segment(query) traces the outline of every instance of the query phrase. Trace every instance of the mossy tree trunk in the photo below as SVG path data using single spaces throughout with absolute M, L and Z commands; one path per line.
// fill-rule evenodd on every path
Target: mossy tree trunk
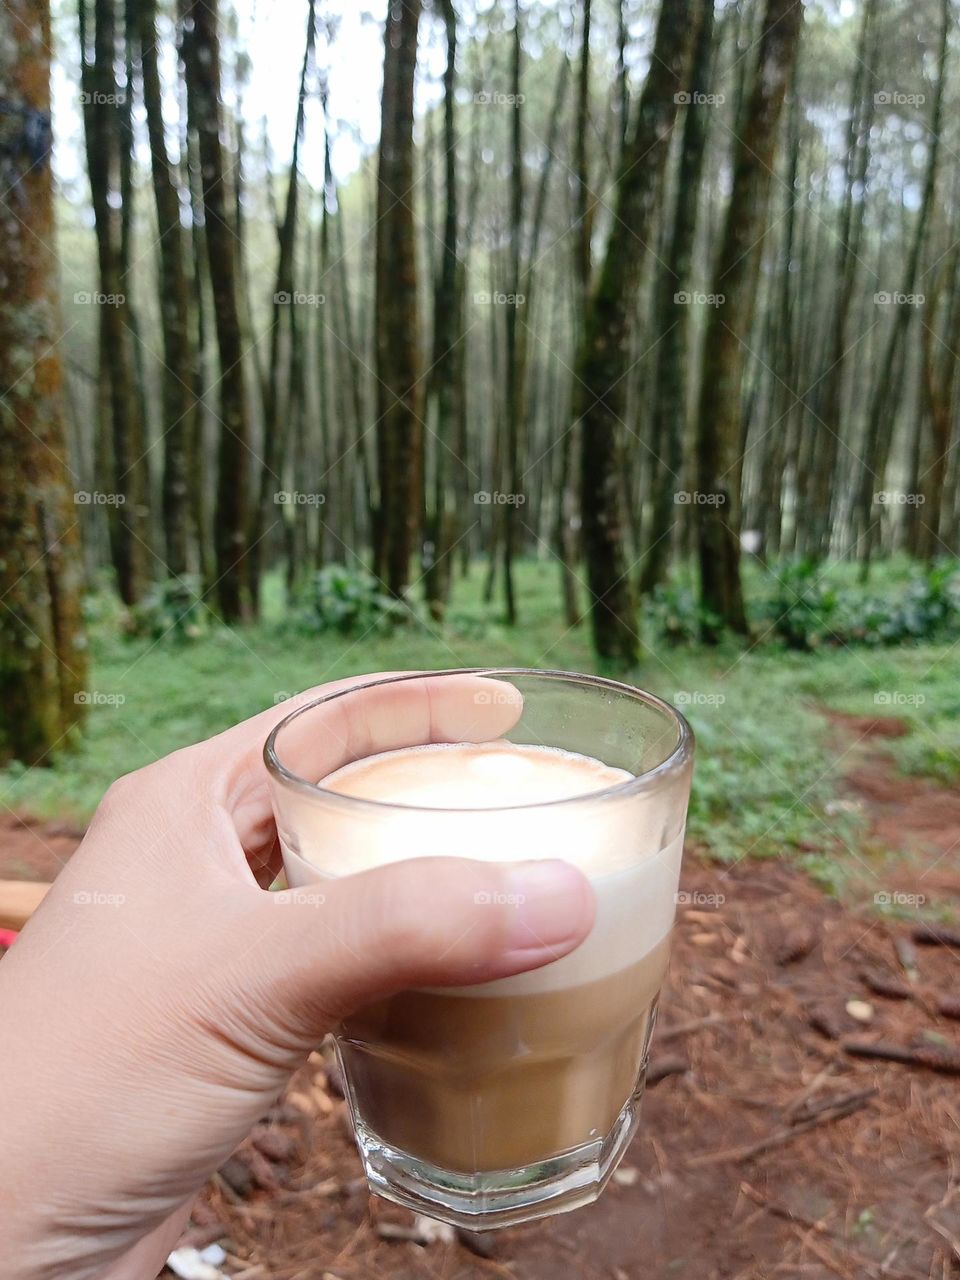
M 162 430 L 164 464 L 162 490 L 162 516 L 166 565 L 170 575 L 179 576 L 188 570 L 192 543 L 198 542 L 201 531 L 194 529 L 188 481 L 189 442 L 196 429 L 194 420 L 198 411 L 191 376 L 195 358 L 191 336 L 190 291 L 187 236 L 181 224 L 181 186 L 178 172 L 168 153 L 162 110 L 163 91 L 159 70 L 156 0 L 138 0 L 139 41 L 144 99 L 150 146 L 153 186 L 157 220 L 160 273 L 160 315 L 163 339 Z
M 742 387 L 773 174 L 778 130 L 784 99 L 796 59 L 803 14 L 802 0 L 767 0 L 757 52 L 753 82 L 734 149 L 732 185 L 711 292 L 724 298 L 723 304 L 710 307 L 705 334 L 697 432 L 698 487 L 697 502 L 701 597 L 706 616 L 705 637 L 712 640 L 724 627 L 742 635 L 748 632 L 740 570 L 740 489 L 743 424 Z
M 129 605 L 140 599 L 150 570 L 149 525 L 149 485 L 141 393 L 134 348 L 135 329 L 123 266 L 128 249 L 129 207 L 124 215 L 123 194 L 129 195 L 129 173 L 123 158 L 125 149 L 122 113 L 132 88 L 121 91 L 116 74 L 118 48 L 115 0 L 93 0 L 93 31 L 90 27 L 89 0 L 79 0 L 82 96 L 86 152 L 94 216 L 99 270 L 99 295 L 94 298 L 99 314 L 100 361 L 109 395 L 111 478 L 96 476 L 97 484 L 114 495 L 109 505 L 112 555 L 120 598 Z
M 85 703 L 77 698 L 86 684 L 86 655 L 80 615 L 80 567 L 78 526 L 65 459 L 63 377 L 58 343 L 62 334 L 55 261 L 50 118 L 50 11 L 46 0 L 8 0 L 0 10 L 0 82 L 4 87 L 7 121 L 0 212 L 0 456 L 0 758 L 15 758 L 30 766 L 44 761 L 81 716 Z
M 582 536 L 587 569 L 593 642 L 599 656 L 627 665 L 636 661 L 639 651 L 634 600 L 624 538 L 623 467 L 622 431 L 625 408 L 626 378 L 630 363 L 630 332 L 643 258 L 643 245 L 649 241 L 680 94 L 685 90 L 687 66 L 700 8 L 696 0 L 662 0 L 651 63 L 638 106 L 637 117 L 622 160 L 614 196 L 614 218 L 603 261 L 590 296 L 577 365 L 575 420 L 579 422 Z
M 184 46 L 189 120 L 197 135 L 205 222 L 205 240 L 213 299 L 220 368 L 220 422 L 216 508 L 214 522 L 218 604 L 224 620 L 230 623 L 249 618 L 250 606 L 248 583 L 248 520 L 251 458 L 249 408 L 246 400 L 236 235 L 233 224 L 234 211 L 224 158 L 217 0 L 183 0 Z
M 417 290 L 416 231 L 413 207 L 414 123 L 413 102 L 421 0 L 399 0 L 389 6 L 385 30 L 381 133 L 377 186 L 375 321 L 377 390 L 377 450 L 379 495 L 375 539 L 375 571 L 392 595 L 403 597 L 409 581 L 410 560 L 422 528 L 423 424 Z

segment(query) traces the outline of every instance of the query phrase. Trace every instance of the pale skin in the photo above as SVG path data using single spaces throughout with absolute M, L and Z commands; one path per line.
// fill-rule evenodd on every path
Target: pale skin
M 275 906 L 266 890 L 281 868 L 262 752 L 263 740 L 287 710 L 282 705 L 119 780 L 105 795 L 85 839 L 0 967 L 0 1146 L 6 1167 L 0 1183 L 0 1255 L 5 1276 L 28 1280 L 152 1280 L 185 1227 L 196 1192 L 269 1108 L 300 1064 L 344 1014 L 370 1001 L 410 987 L 477 983 L 538 967 L 576 948 L 593 926 L 594 898 L 585 877 L 563 861 L 487 864 L 452 858 L 416 860 L 325 883 L 323 917 L 307 902 Z M 423 741 L 492 740 L 514 723 L 520 705 L 472 706 L 469 722 L 442 682 L 424 680 L 376 690 L 378 724 L 413 720 Z M 338 731 L 370 752 L 399 744 L 370 739 L 369 720 L 352 724 L 345 698 L 338 705 Z M 477 905 L 475 894 L 493 891 L 494 905 Z

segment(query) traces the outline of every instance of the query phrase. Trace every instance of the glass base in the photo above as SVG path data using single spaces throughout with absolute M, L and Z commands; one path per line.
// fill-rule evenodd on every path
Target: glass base
M 597 1200 L 637 1130 L 642 1083 L 640 1088 L 622 1109 L 608 1136 L 528 1166 L 490 1172 L 458 1173 L 440 1169 L 389 1146 L 355 1117 L 356 1138 L 371 1191 L 395 1203 L 448 1224 L 474 1231 L 498 1229 L 581 1207 Z

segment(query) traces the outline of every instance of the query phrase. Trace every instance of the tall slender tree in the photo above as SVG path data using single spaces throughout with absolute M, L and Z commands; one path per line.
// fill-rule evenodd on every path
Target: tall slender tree
M 198 541 L 188 494 L 189 442 L 195 429 L 196 403 L 191 378 L 195 358 L 191 339 L 190 286 L 187 266 L 188 248 L 181 220 L 181 190 L 179 173 L 169 154 L 163 115 L 163 89 L 159 69 L 156 0 L 126 0 L 137 11 L 144 101 L 147 121 L 158 232 L 160 312 L 164 357 L 162 375 L 162 430 L 163 450 L 162 513 L 166 565 L 171 575 L 180 576 L 189 568 L 190 549 Z
M 93 31 L 90 27 L 89 0 L 79 0 L 82 99 L 87 161 L 93 208 L 99 267 L 99 290 L 95 296 L 98 314 L 101 373 L 108 395 L 110 426 L 108 441 L 112 462 L 109 486 L 116 498 L 109 506 L 112 553 L 120 596 L 126 604 L 136 603 L 143 591 L 148 573 L 149 529 L 147 458 L 142 417 L 141 383 L 138 378 L 129 297 L 130 284 L 123 269 L 128 250 L 130 183 L 124 180 L 129 149 L 124 143 L 121 112 L 132 86 L 122 89 L 115 76 L 118 51 L 115 0 L 93 0 Z M 123 196 L 125 187 L 128 203 L 125 216 Z
M 714 638 L 723 626 L 742 634 L 748 633 L 740 570 L 740 485 L 742 465 L 743 384 L 781 112 L 797 54 L 803 13 L 802 0 L 766 0 L 750 93 L 734 145 L 732 190 L 727 207 L 711 292 L 724 298 L 723 305 L 710 308 L 705 334 L 697 432 L 698 491 L 698 536 L 702 603 L 705 608 L 707 638 Z
M 639 652 L 634 599 L 624 540 L 622 431 L 626 377 L 630 364 L 630 322 L 635 305 L 643 254 L 660 197 L 661 184 L 679 99 L 686 83 L 688 62 L 699 13 L 697 0 L 663 0 L 659 13 L 650 67 L 639 101 L 635 123 L 624 152 L 614 194 L 613 222 L 601 267 L 590 296 L 577 365 L 575 419 L 580 425 L 581 520 L 588 581 L 593 642 L 600 657 L 628 664 L 636 661 Z
M 692 289 L 692 263 L 710 111 L 707 107 L 714 26 L 714 0 L 703 0 L 703 14 L 693 56 L 676 180 L 672 218 L 664 259 L 658 274 L 654 323 L 656 364 L 650 418 L 651 521 L 640 586 L 642 593 L 650 592 L 665 576 L 673 541 L 672 534 L 677 509 L 676 494 L 682 489 L 681 476 L 688 421 L 690 324 L 693 308 L 676 302 Z
M 204 210 L 205 240 L 213 299 L 220 364 L 220 426 L 215 526 L 218 604 L 224 620 L 233 623 L 249 617 L 250 603 L 247 566 L 250 452 L 249 408 L 246 400 L 239 302 L 236 239 L 232 222 L 233 212 L 222 138 L 220 55 L 217 0 L 183 0 L 184 53 L 189 119 L 197 137 Z
M 403 597 L 409 581 L 410 561 L 422 527 L 423 448 L 421 362 L 417 300 L 418 281 L 413 200 L 414 141 L 413 136 L 413 102 L 421 1 L 395 0 L 388 7 L 384 43 L 384 66 L 377 194 L 375 309 L 379 507 L 377 514 L 375 570 L 390 592 Z

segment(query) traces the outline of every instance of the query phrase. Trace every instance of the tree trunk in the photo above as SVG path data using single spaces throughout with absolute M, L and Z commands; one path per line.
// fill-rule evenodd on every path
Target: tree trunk
M 79 540 L 76 509 L 70 502 L 65 458 L 63 376 L 59 353 L 62 327 L 59 310 L 51 162 L 50 61 L 51 34 L 49 5 L 35 0 L 8 0 L 0 14 L 0 79 L 5 91 L 4 194 L 0 207 L 0 276 L 4 283 L 0 320 L 0 545 L 0 759 L 14 758 L 29 766 L 44 762 L 81 716 L 85 705 L 86 653 L 81 629 Z
M 98 306 L 100 333 L 100 358 L 109 390 L 112 466 L 110 511 L 111 543 L 118 590 L 125 604 L 134 604 L 143 592 L 147 576 L 148 540 L 148 490 L 140 392 L 136 379 L 130 311 L 122 269 L 126 247 L 121 192 L 124 185 L 122 173 L 122 134 L 119 110 L 123 97 L 114 72 L 117 47 L 114 0 L 94 0 L 93 62 L 88 53 L 87 0 L 79 0 L 82 99 L 87 160 L 95 222 L 99 270 L 99 294 L 92 299 Z
M 593 641 L 599 656 L 628 664 L 637 660 L 639 647 L 635 623 L 635 608 L 624 544 L 622 486 L 623 463 L 620 430 L 623 421 L 624 383 L 629 364 L 629 329 L 639 281 L 642 245 L 649 239 L 677 108 L 677 97 L 683 88 L 698 9 L 695 0 L 662 0 L 651 63 L 640 100 L 635 126 L 624 156 L 615 191 L 615 214 L 602 266 L 590 298 L 578 360 L 575 417 L 581 428 L 580 464 L 583 543 L 587 569 Z
M 300 296 L 306 292 L 297 288 L 295 273 L 295 255 L 299 200 L 299 155 L 304 133 L 306 84 L 314 52 L 316 33 L 315 0 L 309 0 L 305 46 L 300 75 L 294 136 L 283 217 L 277 229 L 279 250 L 273 297 L 268 368 L 265 381 L 263 442 L 258 500 L 255 504 L 250 536 L 249 575 L 253 611 L 258 612 L 262 569 L 269 547 L 270 529 L 281 519 L 296 519 L 302 513 L 295 508 L 284 511 L 282 502 L 278 505 L 291 422 L 292 373 L 298 338 Z
M 671 536 L 677 513 L 677 494 L 683 488 L 681 475 L 688 414 L 690 324 L 694 307 L 677 302 L 692 286 L 691 272 L 710 109 L 697 99 L 709 91 L 714 15 L 713 0 L 704 0 L 703 14 L 693 57 L 677 176 L 672 225 L 658 279 L 655 325 L 659 334 L 651 420 L 652 518 L 640 586 L 641 593 L 649 593 L 665 578 L 672 545 Z
M 521 494 L 521 438 L 524 429 L 525 407 L 525 369 L 519 330 L 519 314 L 521 291 L 522 218 L 523 210 L 522 101 L 520 92 L 522 52 L 520 18 L 520 0 L 515 0 L 512 40 L 511 83 L 512 98 L 509 239 L 510 247 L 508 296 L 506 311 L 506 458 L 507 501 L 503 508 L 503 554 L 505 621 L 509 626 L 517 622 L 516 596 L 513 567 L 516 552 L 519 506 L 526 496 Z
M 220 428 L 216 511 L 214 520 L 218 602 L 223 619 L 230 624 L 247 618 L 250 611 L 247 568 L 248 541 L 249 441 L 249 415 L 245 392 L 235 241 L 221 137 L 220 64 L 216 0 L 183 0 L 184 50 L 188 96 L 188 117 L 197 134 L 205 217 L 205 238 L 215 313 L 220 369 Z
M 859 546 L 863 579 L 867 577 L 871 560 L 879 539 L 880 515 L 885 507 L 875 505 L 875 492 L 883 487 L 901 395 L 906 359 L 906 339 L 914 306 L 905 300 L 898 302 L 895 295 L 893 302 L 895 309 L 870 401 L 866 433 L 861 454 L 858 489 Z M 900 291 L 903 300 L 914 294 L 935 200 L 939 154 L 944 112 L 945 75 L 951 14 L 950 0 L 940 0 L 941 20 L 937 66 L 937 78 L 931 116 L 923 193 Z
M 442 148 L 444 159 L 444 218 L 439 269 L 434 290 L 433 362 L 428 387 L 428 421 L 431 407 L 435 442 L 432 493 L 428 495 L 430 510 L 426 533 L 432 545 L 432 558 L 426 574 L 426 593 L 433 618 L 441 619 L 448 604 L 452 577 L 450 555 L 464 511 L 456 514 L 448 507 L 447 454 L 455 452 L 457 424 L 463 414 L 462 391 L 462 275 L 458 254 L 458 209 L 455 102 L 456 82 L 457 17 L 452 0 L 441 0 L 441 11 L 445 25 L 447 52 L 444 80 Z
M 750 99 L 734 151 L 732 188 L 711 293 L 724 296 L 724 304 L 710 308 L 704 342 L 697 443 L 699 475 L 696 495 L 702 604 L 706 615 L 705 637 L 713 640 L 724 626 L 742 635 L 748 632 L 740 573 L 740 487 L 743 378 L 774 165 L 779 119 L 798 50 L 803 10 L 801 0 L 766 0 Z
M 190 380 L 195 358 L 190 333 L 190 291 L 186 263 L 187 248 L 181 222 L 180 181 L 167 149 L 162 110 L 163 93 L 158 64 L 156 16 L 156 0 L 139 0 L 139 37 L 144 99 L 149 137 L 160 255 L 159 298 L 164 351 L 162 436 L 164 453 L 162 511 L 166 566 L 171 575 L 178 577 L 188 570 L 191 539 L 195 535 L 188 486 L 188 443 L 195 429 L 196 402 Z
M 375 331 L 377 382 L 377 444 L 380 497 L 375 570 L 391 594 L 402 598 L 408 585 L 410 561 L 422 527 L 422 478 L 423 457 L 422 404 L 417 295 L 416 235 L 412 199 L 414 150 L 413 139 L 413 100 L 421 0 L 399 0 L 389 6 L 385 29 L 381 135 L 377 187 Z

